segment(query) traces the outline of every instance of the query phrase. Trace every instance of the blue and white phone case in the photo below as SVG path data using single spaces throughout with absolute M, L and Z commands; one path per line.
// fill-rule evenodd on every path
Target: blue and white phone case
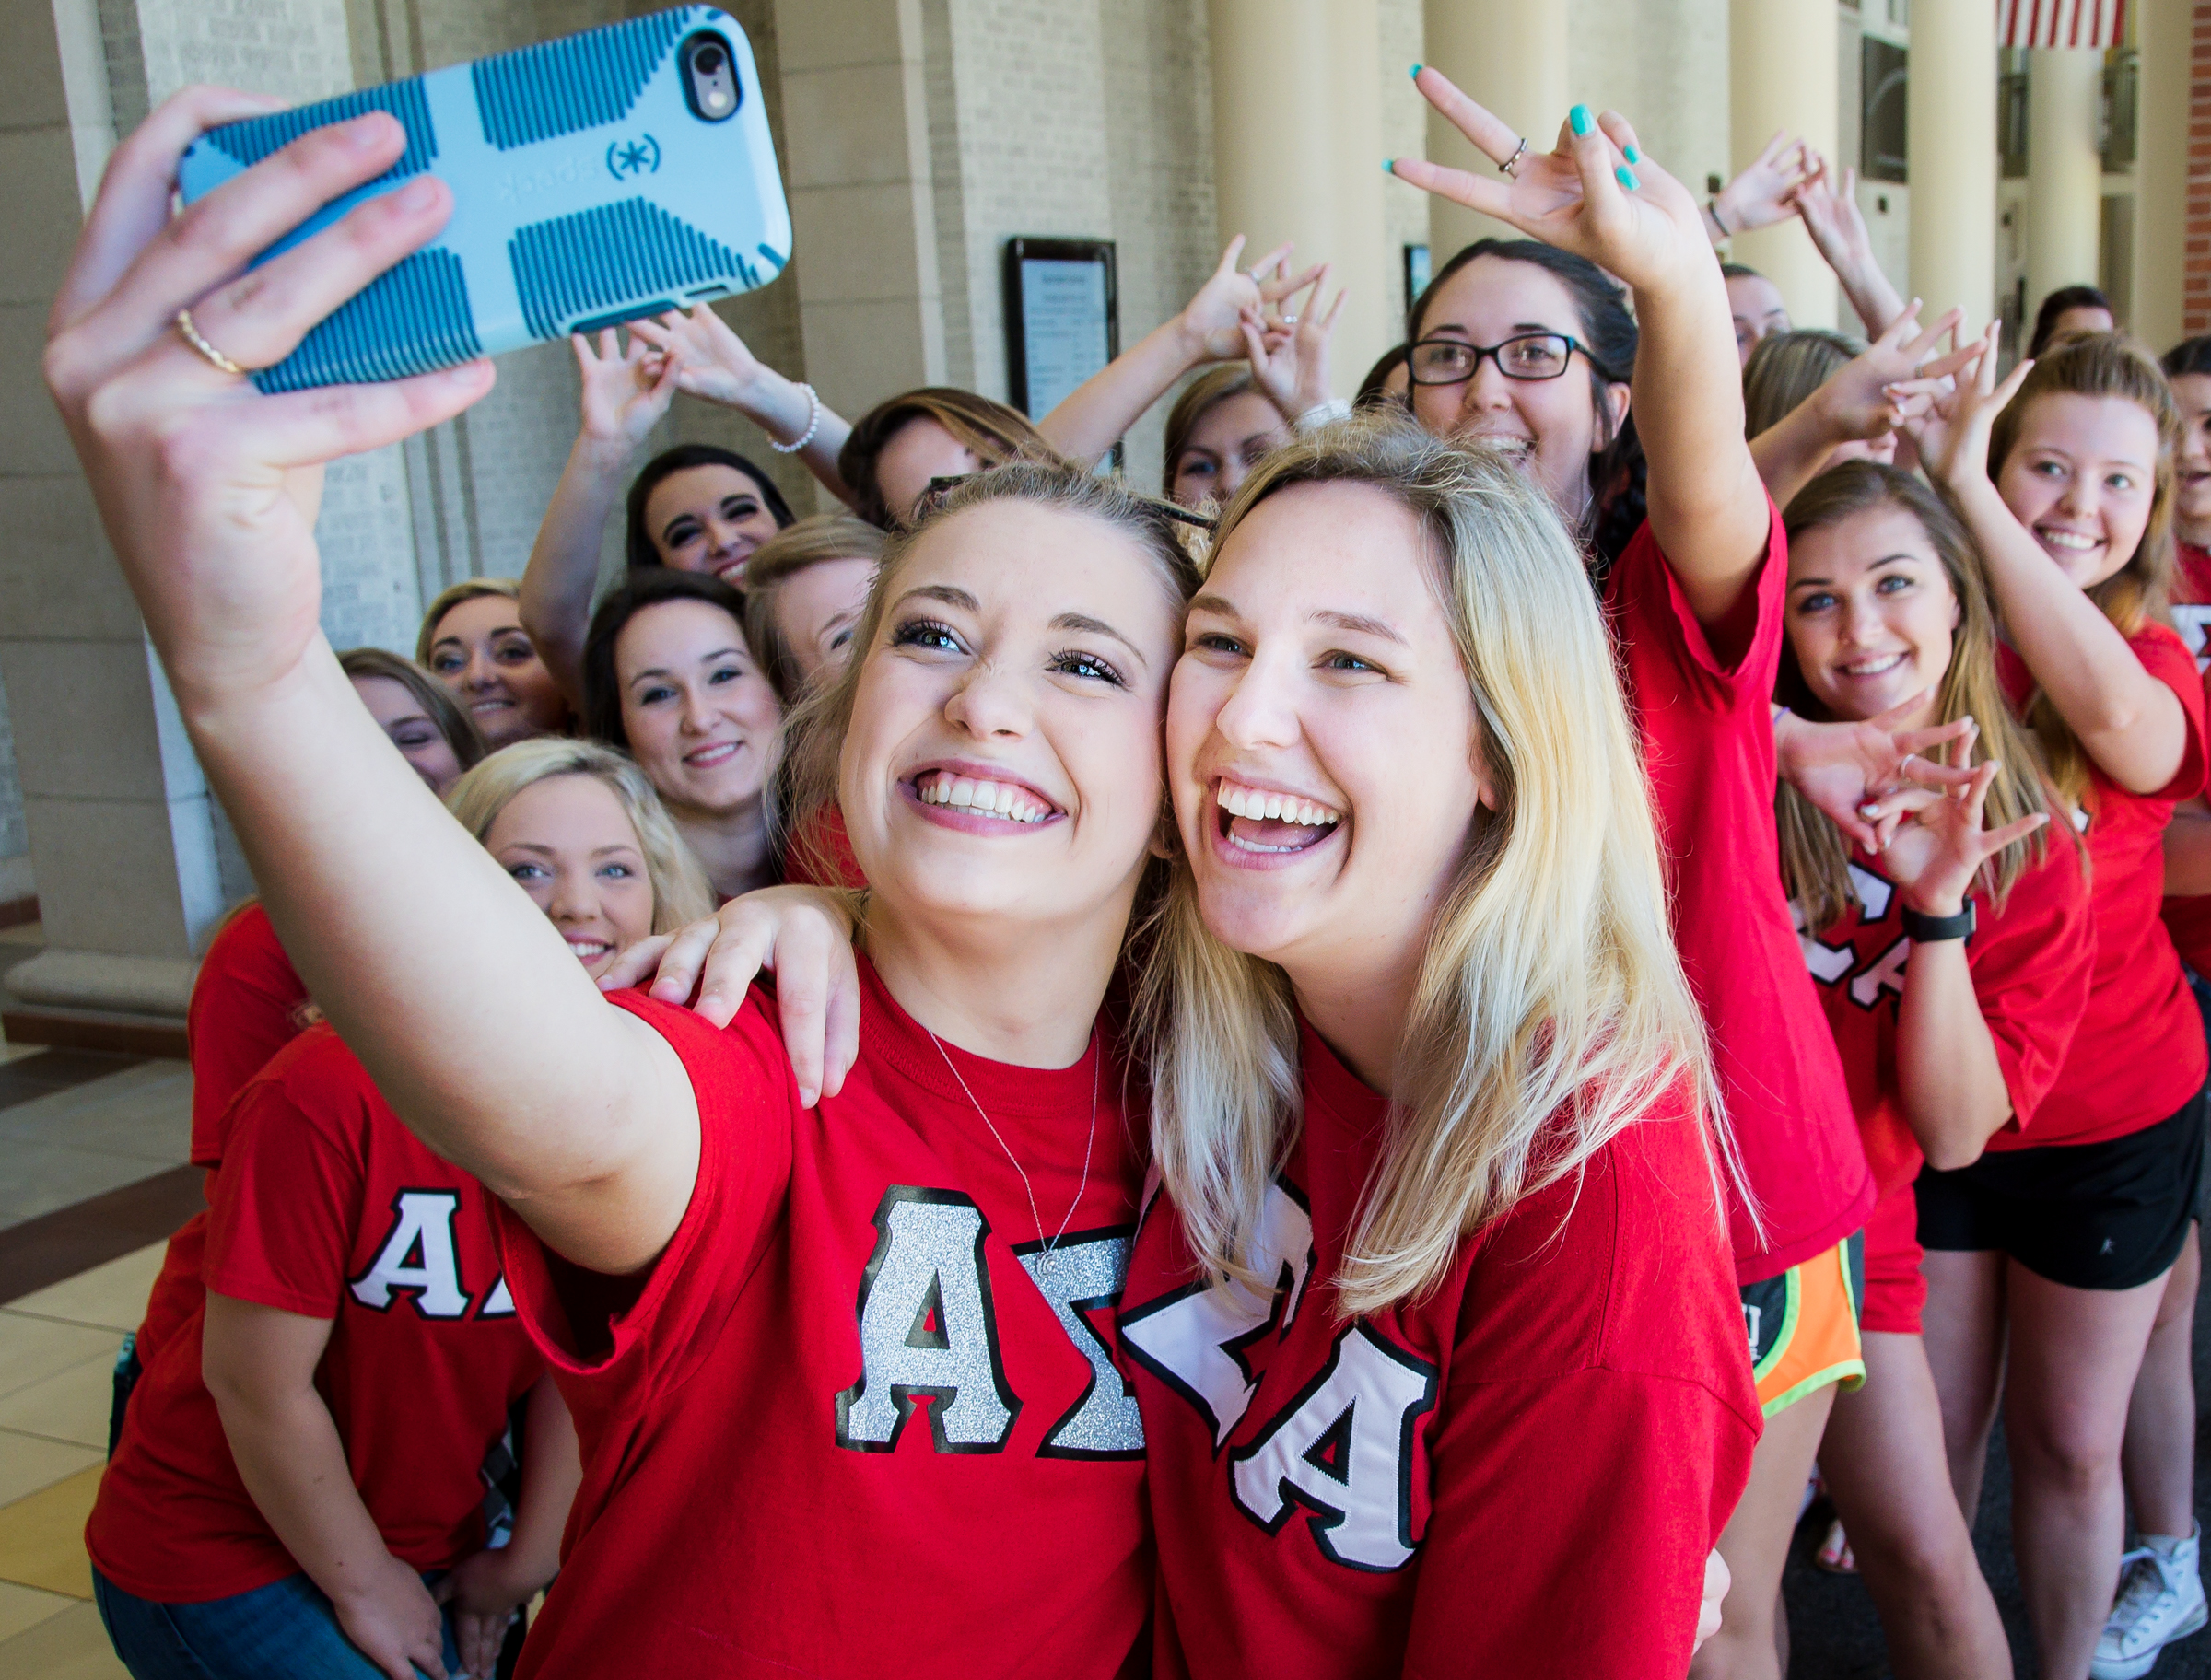
M 790 225 L 750 44 L 737 21 L 718 8 L 692 5 L 208 132 L 185 153 L 180 176 L 182 199 L 195 200 L 310 130 L 382 109 L 404 123 L 409 146 L 391 171 L 330 204 L 256 260 L 262 262 L 334 221 L 362 200 L 427 171 L 449 182 L 454 214 L 439 238 L 396 265 L 316 327 L 288 358 L 252 376 L 264 392 L 399 378 L 761 286 L 777 276 L 790 257 Z M 732 100 L 702 77 L 717 43 L 727 52 Z

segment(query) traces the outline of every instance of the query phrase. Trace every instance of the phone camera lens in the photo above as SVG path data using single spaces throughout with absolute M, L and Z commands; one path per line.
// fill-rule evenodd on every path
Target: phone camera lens
M 724 64 L 724 54 L 719 47 L 709 43 L 699 48 L 694 58 L 694 68 L 702 76 L 711 76 L 719 73 Z

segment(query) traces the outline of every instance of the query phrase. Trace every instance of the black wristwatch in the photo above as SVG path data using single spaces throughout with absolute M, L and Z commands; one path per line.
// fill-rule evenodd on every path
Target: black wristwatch
M 1917 944 L 1953 939 L 1970 940 L 1976 930 L 1976 903 L 1969 898 L 1962 912 L 1946 916 L 1932 916 L 1919 913 L 1908 906 L 1901 906 L 1901 920 L 1905 934 Z

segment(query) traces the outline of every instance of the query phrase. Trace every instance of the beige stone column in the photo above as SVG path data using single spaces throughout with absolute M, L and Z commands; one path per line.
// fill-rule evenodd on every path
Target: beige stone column
M 2099 274 L 2101 163 L 2096 142 L 2103 54 L 2094 49 L 2037 49 L 2030 52 L 2027 266 L 2029 321 L 2049 293 L 2066 285 L 2096 285 Z
M 2187 146 L 2192 98 L 2192 8 L 2187 0 L 2137 0 L 2133 14 L 2140 66 L 2133 262 L 2134 291 L 2129 318 L 2135 332 L 2160 353 L 2184 336 L 2182 291 L 2188 178 Z
M 1428 0 L 1425 9 L 1427 61 L 1528 140 L 1535 151 L 1550 149 L 1573 101 L 1569 82 L 1569 8 L 1565 4 L 1507 0 Z M 1509 227 L 1438 198 L 1430 208 L 1436 267 L 1465 245 L 1483 237 L 1519 237 Z M 1441 165 L 1494 175 L 1494 162 L 1476 151 L 1454 125 L 1432 111 L 1428 121 L 1428 158 Z
M 1210 10 L 1216 191 L 1221 237 L 1247 236 L 1246 254 L 1257 256 L 1285 239 L 1296 241 L 1299 262 L 1326 259 L 1352 291 L 1335 344 L 1334 368 L 1338 391 L 1348 395 L 1370 362 L 1391 342 L 1396 300 L 1380 195 L 1391 188 L 1384 174 L 1375 0 L 1213 0 Z
M 1835 161 L 1839 141 L 1839 29 L 1834 0 L 1735 0 L 1730 12 L 1729 95 L 1730 170 L 1739 170 L 1754 160 L 1775 132 L 1784 129 Z M 1835 279 L 1797 220 L 1793 219 L 1739 235 L 1731 241 L 1733 259 L 1761 271 L 1778 286 L 1796 326 L 1833 328 L 1838 318 Z
M 1907 109 L 1911 219 L 1910 291 L 1923 299 L 1927 320 L 1956 305 L 1968 310 L 1970 331 L 1978 331 L 1991 316 L 1994 307 L 1997 159 L 1995 121 L 1996 79 L 1995 7 L 1986 0 L 1913 0 Z

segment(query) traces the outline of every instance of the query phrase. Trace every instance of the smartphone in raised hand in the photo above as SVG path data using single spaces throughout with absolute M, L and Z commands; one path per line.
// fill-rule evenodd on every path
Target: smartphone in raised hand
M 774 280 L 791 256 L 791 228 L 750 43 L 737 20 L 715 7 L 690 5 L 209 131 L 183 157 L 180 195 L 189 204 L 310 130 L 382 109 L 404 125 L 409 145 L 391 171 L 328 205 L 256 259 L 263 262 L 333 222 L 363 199 L 429 172 L 451 187 L 454 212 L 439 237 L 393 267 L 317 326 L 288 358 L 252 376 L 266 392 L 404 377 L 755 288 Z

